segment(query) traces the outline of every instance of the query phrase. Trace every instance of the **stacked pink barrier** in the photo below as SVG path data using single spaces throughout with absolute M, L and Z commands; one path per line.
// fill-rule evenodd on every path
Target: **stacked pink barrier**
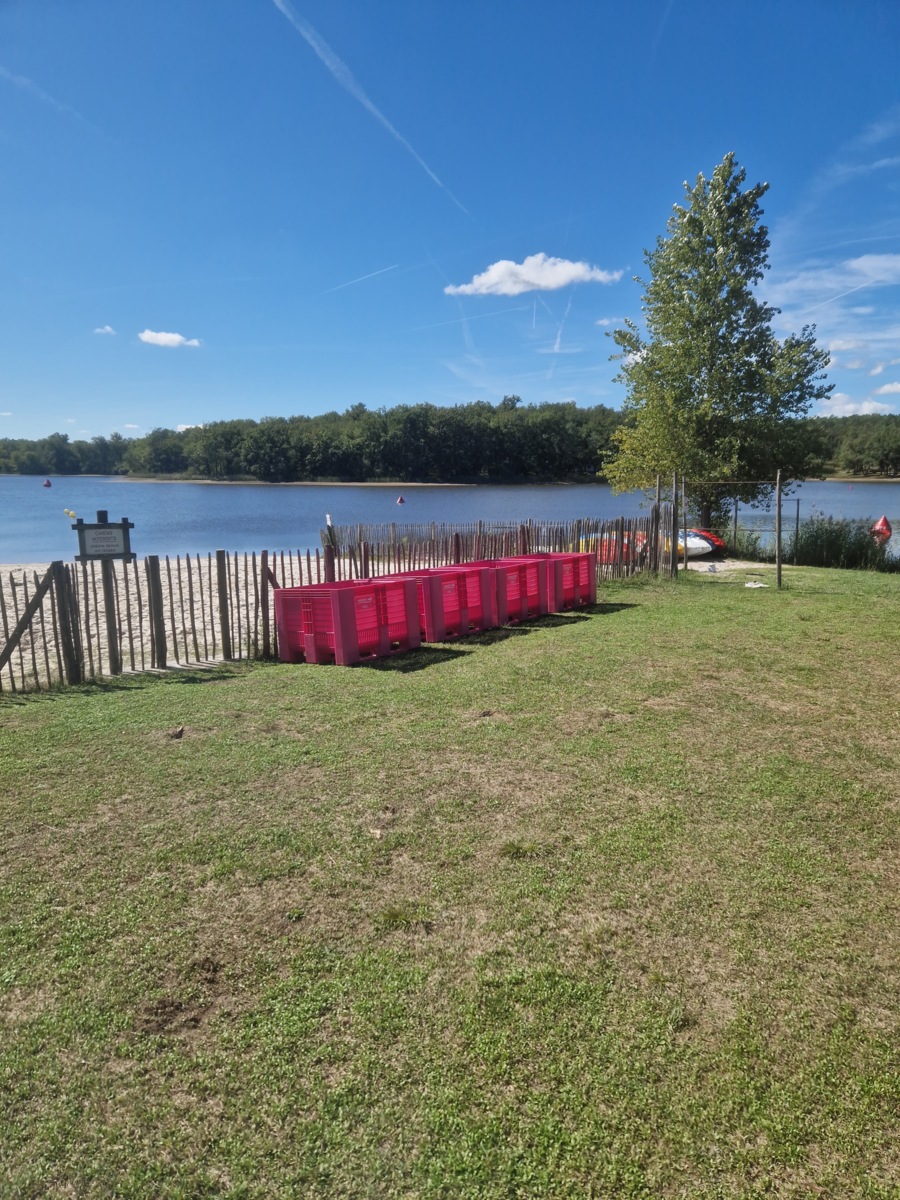
M 357 580 L 275 590 L 275 612 L 279 641 L 279 656 L 283 662 L 333 663 L 351 665 L 367 659 L 399 653 L 419 647 L 421 639 L 415 581 L 411 577 L 390 580 Z
M 280 659 L 286 662 L 333 663 L 348 665 L 416 648 L 423 642 L 436 642 L 596 602 L 596 555 L 592 553 L 534 554 L 433 568 L 375 578 L 276 589 L 274 595 Z

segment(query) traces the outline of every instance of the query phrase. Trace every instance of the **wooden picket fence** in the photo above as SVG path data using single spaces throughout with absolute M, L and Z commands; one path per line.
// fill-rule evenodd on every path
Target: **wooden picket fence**
M 670 517 L 662 504 L 640 519 L 458 526 L 412 525 L 329 527 L 322 531 L 323 549 L 314 551 L 288 551 L 152 557 L 131 561 L 54 562 L 46 573 L 11 571 L 0 582 L 0 691 L 21 692 L 92 681 L 129 673 L 196 667 L 224 661 L 277 658 L 274 589 L 371 576 L 533 552 L 577 550 L 598 551 L 598 582 L 646 570 L 661 571 L 671 569 Z

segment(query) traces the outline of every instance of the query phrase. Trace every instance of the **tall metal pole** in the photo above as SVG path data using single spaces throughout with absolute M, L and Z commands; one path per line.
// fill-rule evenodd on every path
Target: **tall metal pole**
M 688 528 L 687 524 L 688 518 L 686 496 L 686 478 L 682 475 L 682 516 L 683 528 L 684 550 L 684 566 L 685 572 L 687 571 L 688 557 L 687 549 L 688 539 Z
M 776 479 L 776 507 L 775 520 L 776 564 L 776 582 L 779 589 L 782 585 L 782 548 L 781 544 L 782 526 L 782 490 L 781 471 L 779 468 Z

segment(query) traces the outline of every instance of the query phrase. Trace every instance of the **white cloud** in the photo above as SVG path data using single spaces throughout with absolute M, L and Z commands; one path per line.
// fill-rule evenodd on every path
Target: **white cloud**
M 66 418 L 64 423 L 75 424 L 77 419 L 73 418 Z
M 878 364 L 867 373 L 872 377 L 877 376 L 881 374 L 885 370 L 884 364 Z
M 12 417 L 13 413 L 11 412 L 0 412 L 0 417 Z
M 885 395 L 900 394 L 900 382 L 892 382 L 875 389 L 873 395 Z
M 147 329 L 138 334 L 139 339 L 146 344 L 168 347 L 179 347 L 183 346 L 196 347 L 200 345 L 199 339 L 187 339 L 181 333 L 157 332 Z
M 821 402 L 821 411 L 823 415 L 832 416 L 866 415 L 873 414 L 889 413 L 893 410 L 889 405 L 869 399 L 861 401 L 855 401 L 843 393 L 837 392 Z
M 179 424 L 175 426 L 177 432 L 182 432 L 187 430 L 191 428 L 203 428 L 203 424 Z
M 621 279 L 623 271 L 609 272 L 583 262 L 573 262 L 539 253 L 525 258 L 521 265 L 509 260 L 501 260 L 493 264 L 467 284 L 446 286 L 443 291 L 449 295 L 494 295 L 515 296 L 530 291 L 549 291 L 584 282 L 616 283 Z
M 137 424 L 130 423 L 126 423 L 122 428 L 136 430 L 141 428 L 141 426 Z
M 107 324 L 107 325 L 93 329 L 95 334 L 108 335 L 115 335 L 115 330 L 111 326 Z
M 598 319 L 595 323 L 597 326 L 604 327 L 623 324 L 625 319 L 621 317 L 605 317 Z

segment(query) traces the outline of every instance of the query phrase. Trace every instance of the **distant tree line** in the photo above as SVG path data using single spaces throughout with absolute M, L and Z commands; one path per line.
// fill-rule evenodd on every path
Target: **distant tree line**
M 891 414 L 874 414 L 842 417 L 810 418 L 807 423 L 813 437 L 818 443 L 820 453 L 833 471 L 843 474 L 862 476 L 874 475 L 895 478 L 900 477 L 900 416 Z
M 359 402 L 341 414 L 219 421 L 178 431 L 159 427 L 142 438 L 125 439 L 118 435 L 70 442 L 66 435 L 56 433 L 38 441 L 0 439 L 0 472 L 31 474 L 121 473 L 144 476 L 170 475 L 217 480 L 243 478 L 268 482 L 333 480 L 360 481 L 563 480 L 596 476 L 610 447 L 612 434 L 622 420 L 620 412 L 602 405 L 581 409 L 573 403 L 523 404 L 518 396 L 505 396 L 497 405 L 481 402 L 454 407 L 421 404 L 371 411 Z
M 357 403 L 343 413 L 214 422 L 180 431 L 160 427 L 143 437 L 126 439 L 119 434 L 71 441 L 66 434 L 54 433 L 40 440 L 0 439 L 0 473 L 43 475 L 118 474 L 214 479 L 244 479 L 268 482 L 319 481 L 560 481 L 603 477 L 603 463 L 612 453 L 613 435 L 625 418 L 621 412 L 602 405 L 580 409 L 574 403 L 523 404 L 517 396 L 506 396 L 497 405 L 481 402 L 449 408 L 423 404 L 371 411 Z M 814 465 L 829 473 L 900 477 L 900 415 L 805 418 L 794 423 L 794 435 L 804 446 L 812 475 Z

